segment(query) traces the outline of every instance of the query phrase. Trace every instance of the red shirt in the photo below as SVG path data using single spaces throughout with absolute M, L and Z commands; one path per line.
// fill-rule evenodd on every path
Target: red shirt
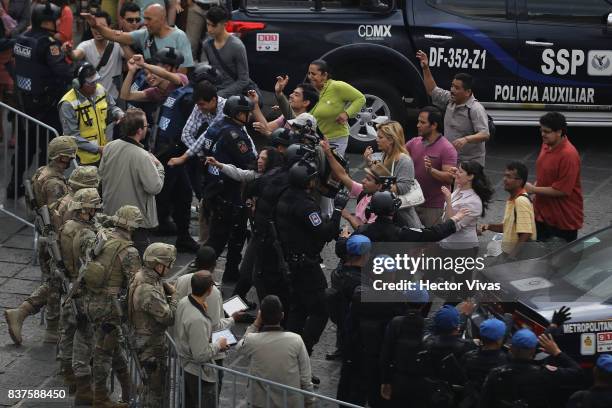
M 64 6 L 61 11 L 60 19 L 60 23 L 56 32 L 60 34 L 60 42 L 64 43 L 73 40 L 73 15 L 72 11 L 69 6 Z
M 538 187 L 550 187 L 568 194 L 564 197 L 549 197 L 537 194 L 534 202 L 535 220 L 563 230 L 580 230 L 583 225 L 583 200 L 580 173 L 581 162 L 579 154 L 566 136 L 557 146 L 552 149 L 547 145 L 543 144 L 538 158 L 536 162 L 536 178 Z

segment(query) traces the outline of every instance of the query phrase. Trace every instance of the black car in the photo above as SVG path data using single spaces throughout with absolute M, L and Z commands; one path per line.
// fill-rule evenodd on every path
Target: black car
M 474 94 L 485 106 L 498 125 L 533 125 L 546 109 L 563 111 L 572 126 L 612 126 L 612 0 L 383 0 L 298 1 L 290 0 L 243 0 L 240 8 L 234 12 L 228 29 L 242 38 L 247 49 L 251 77 L 265 90 L 272 90 L 276 75 L 287 74 L 291 77 L 291 87 L 304 79 L 310 61 L 323 57 L 331 64 L 333 77 L 350 82 L 368 96 L 366 105 L 350 129 L 353 140 L 368 142 L 374 139 L 371 119 L 376 116 L 391 116 L 408 126 L 409 108 L 425 105 L 428 101 L 422 82 L 422 72 L 414 54 L 420 49 L 428 54 L 434 76 L 440 86 L 449 88 L 452 76 L 458 72 L 468 72 L 476 78 Z
M 478 323 L 488 316 L 496 316 L 502 318 L 504 314 L 511 314 L 516 328 L 528 326 L 537 334 L 543 333 L 551 320 L 554 311 L 566 306 L 571 307 L 571 319 L 559 328 L 558 343 L 562 350 L 577 360 L 583 368 L 589 368 L 593 366 L 598 354 L 612 352 L 612 227 L 607 227 L 564 246 L 544 257 L 503 264 L 485 269 L 482 273 L 486 281 L 499 283 L 503 290 L 480 295 L 488 301 L 497 299 L 500 301 L 482 303 L 473 317 L 473 330 L 477 330 Z

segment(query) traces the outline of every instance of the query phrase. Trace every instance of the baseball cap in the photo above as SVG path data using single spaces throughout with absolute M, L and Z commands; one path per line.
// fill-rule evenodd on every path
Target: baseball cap
M 357 234 L 351 236 L 347 241 L 346 246 L 348 255 L 356 256 L 360 256 L 370 251 L 371 249 L 371 240 L 367 237 L 363 235 Z
M 511 342 L 513 347 L 521 349 L 532 349 L 536 347 L 538 343 L 538 340 L 536 336 L 531 330 L 527 329 L 519 329 L 513 336 Z
M 506 327 L 505 323 L 498 319 L 491 318 L 482 322 L 479 327 L 480 333 L 481 338 L 493 341 L 497 341 L 503 338 L 506 332 Z
M 441 309 L 436 312 L 434 319 L 435 327 L 440 330 L 445 331 L 453 330 L 459 326 L 459 313 L 455 307 L 450 305 L 444 305 Z
M 291 120 L 288 120 L 287 123 L 292 126 L 294 125 L 300 127 L 308 126 L 314 129 L 317 127 L 317 122 L 313 115 L 312 115 L 308 113 L 301 113 L 295 118 Z M 310 122 L 310 126 L 309 124 L 308 122 Z
M 612 355 L 610 354 L 601 354 L 597 360 L 596 365 L 598 368 L 605 372 L 612 374 Z
M 99 81 L 101 77 L 99 73 L 96 70 L 95 74 L 87 78 L 85 78 L 85 82 L 89 84 L 93 84 L 98 82 Z

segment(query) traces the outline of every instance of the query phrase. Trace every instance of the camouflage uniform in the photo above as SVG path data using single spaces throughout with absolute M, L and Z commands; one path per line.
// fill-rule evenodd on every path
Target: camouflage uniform
M 81 209 L 101 209 L 101 200 L 96 188 L 83 188 L 76 192 L 67 210 L 73 215 L 73 219 L 66 221 L 59 229 L 59 241 L 62 258 L 67 274 L 73 285 L 75 285 L 82 260 L 86 259 L 87 246 L 95 241 L 95 225 L 93 221 L 93 215 L 89 214 L 90 220 L 81 219 Z M 65 304 L 61 305 L 60 325 L 59 357 L 65 382 L 69 389 L 76 388 L 78 382 L 73 371 L 73 352 L 77 361 L 86 361 L 87 365 L 77 373 L 77 377 L 88 377 L 87 384 L 90 382 L 89 361 L 91 357 L 91 341 L 87 342 L 85 347 L 73 347 L 77 330 L 81 332 L 81 338 L 91 338 L 91 329 L 83 312 L 84 308 L 78 292 Z M 77 316 L 75 316 L 70 301 L 76 306 Z M 91 397 L 87 400 L 91 402 Z
M 57 343 L 57 332 L 59 320 L 60 298 L 60 285 L 57 279 L 51 278 L 50 265 L 50 258 L 46 245 L 39 239 L 38 246 L 39 263 L 41 267 L 43 282 L 17 309 L 10 309 L 5 311 L 5 316 L 9 329 L 9 333 L 13 341 L 18 345 L 22 343 L 21 332 L 22 324 L 27 316 L 38 313 L 43 306 L 47 306 L 47 329 L 45 335 L 45 342 Z M 49 165 L 38 168 L 31 180 L 37 208 L 40 208 L 45 205 L 50 206 L 67 193 L 68 189 L 63 173 L 67 166 L 61 162 L 61 158 L 67 158 L 72 159 L 76 157 L 76 143 L 72 137 L 60 136 L 50 142 L 48 150 Z
M 80 190 L 86 188 L 92 188 L 97 189 L 100 181 L 97 168 L 93 166 L 78 166 L 71 174 L 68 180 L 69 190 L 62 198 L 57 201 L 49 208 L 52 215 L 54 226 L 58 232 L 59 229 L 65 222 L 74 218 L 72 209 L 70 210 L 69 206 L 73 199 L 75 193 Z
M 127 404 L 114 404 L 108 397 L 107 380 L 112 367 L 116 372 L 122 387 L 122 400 L 129 400 L 129 388 L 130 383 L 124 339 L 121 327 L 123 310 L 119 304 L 118 298 L 122 291 L 126 290 L 129 282 L 142 266 L 139 254 L 131 240 L 131 232 L 142 223 L 142 216 L 138 208 L 133 206 L 123 206 L 114 214 L 115 229 L 106 230 L 107 238 L 102 250 L 97 256 L 84 267 L 83 278 L 86 293 L 84 299 L 86 314 L 93 327 L 93 341 L 94 345 L 93 356 L 94 404 L 105 407 L 127 407 Z
M 162 243 L 152 243 L 145 251 L 143 258 L 144 268 L 139 271 L 130 285 L 128 301 L 128 309 L 130 322 L 134 333 L 133 337 L 141 368 L 144 386 L 141 393 L 141 401 L 144 407 L 161 408 L 163 404 L 163 396 L 166 367 L 167 349 L 166 345 L 165 332 L 168 327 L 173 325 L 177 302 L 175 294 L 168 300 L 162 283 L 160 274 L 154 269 L 158 264 L 170 269 L 176 258 L 176 250 L 174 246 Z

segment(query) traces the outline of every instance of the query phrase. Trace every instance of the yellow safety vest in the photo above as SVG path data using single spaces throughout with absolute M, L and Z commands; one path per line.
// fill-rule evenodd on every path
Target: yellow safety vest
M 101 84 L 97 84 L 96 91 L 92 98 L 94 101 L 94 107 L 90 100 L 77 93 L 74 88 L 64 95 L 59 104 L 66 102 L 70 104 L 77 114 L 80 136 L 89 141 L 94 142 L 99 146 L 104 146 L 106 143 L 106 137 L 105 133 L 106 127 L 107 109 L 106 92 L 104 88 Z M 81 164 L 85 165 L 95 163 L 99 161 L 101 157 L 99 153 L 91 153 L 78 148 L 77 155 Z

